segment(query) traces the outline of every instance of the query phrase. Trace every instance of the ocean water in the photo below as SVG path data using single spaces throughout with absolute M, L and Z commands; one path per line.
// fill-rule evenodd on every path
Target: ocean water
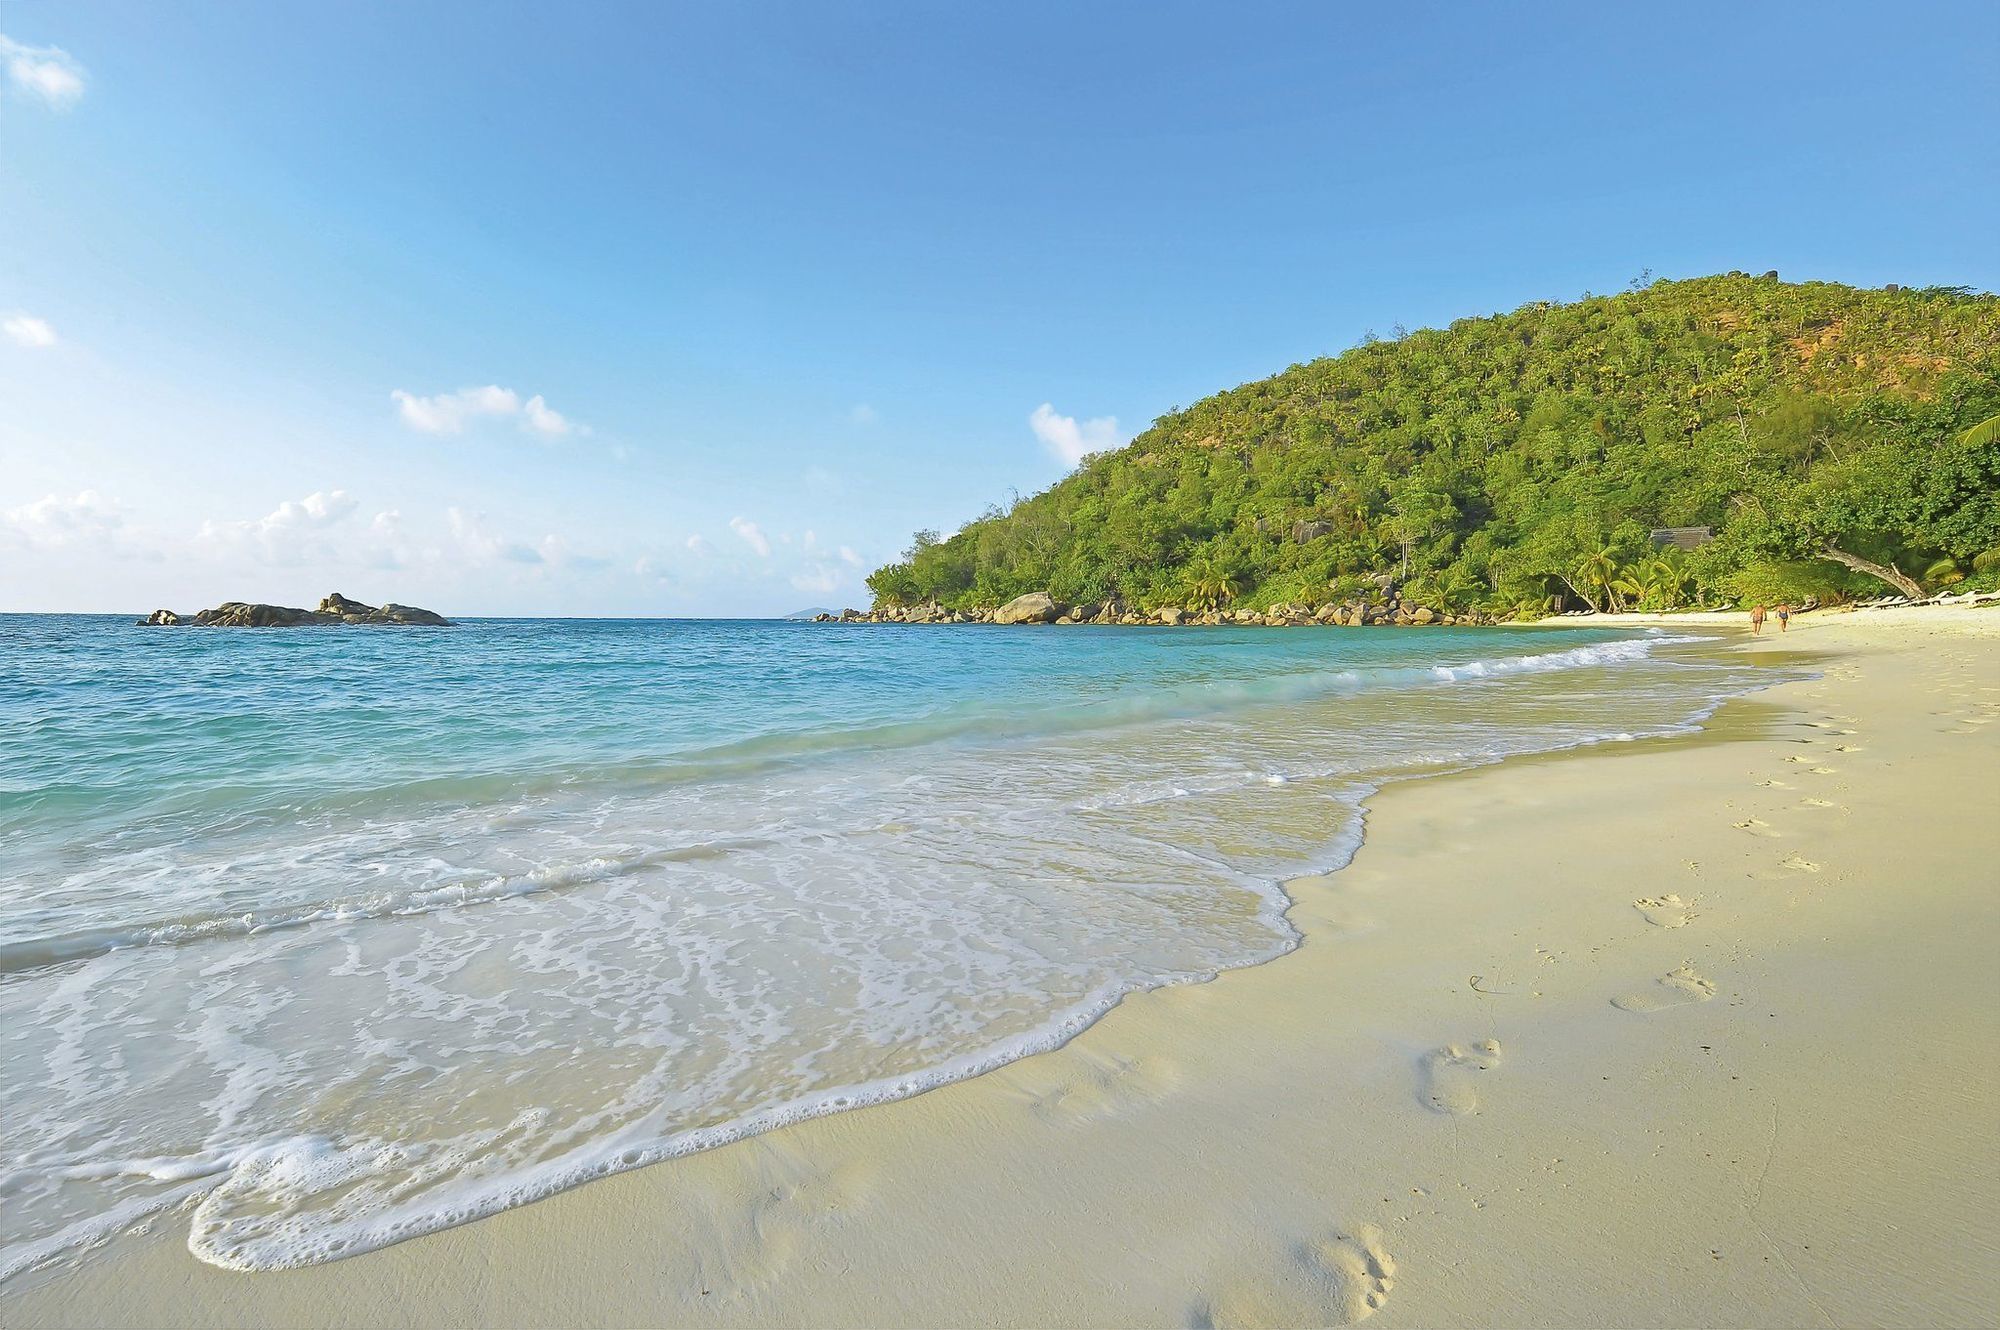
M 1281 881 L 1343 863 L 1360 839 L 1362 801 L 1380 785 L 1520 754 L 1682 730 L 1771 673 L 1699 636 L 1635 630 L 1008 629 L 672 621 L 471 621 L 450 629 L 172 630 L 96 616 L 0 616 L 0 1277 L 71 1260 L 122 1228 L 173 1224 L 205 1262 L 261 1271 L 336 1259 L 796 1119 L 914 1093 L 1061 1043 L 1130 992 L 1271 959 L 1294 946 Z

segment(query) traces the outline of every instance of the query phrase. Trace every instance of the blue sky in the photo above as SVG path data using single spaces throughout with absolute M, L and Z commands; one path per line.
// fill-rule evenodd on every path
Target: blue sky
M 1063 476 L 1078 450 L 1121 442 L 1167 409 L 1379 333 L 1622 286 L 1644 270 L 1671 277 L 1737 268 L 1848 282 L 2000 286 L 2000 136 L 1993 132 L 2000 6 L 1795 6 L 871 5 L 141 4 L 0 0 L 0 609 L 139 611 L 245 597 L 301 604 L 331 589 L 469 613 L 732 615 L 866 602 L 861 577 L 925 526 L 943 529 Z

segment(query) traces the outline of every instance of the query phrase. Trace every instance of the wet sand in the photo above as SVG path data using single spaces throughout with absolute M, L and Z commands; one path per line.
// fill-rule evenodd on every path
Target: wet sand
M 5 1325 L 1335 1325 L 1965 1325 L 1989 1323 L 2000 1294 L 2000 865 L 1991 822 L 2000 797 L 2000 609 L 1806 615 L 1745 649 L 1797 655 L 1823 674 L 1726 706 L 1702 736 L 1602 747 L 1391 787 L 1372 801 L 1367 842 L 1347 870 L 1293 885 L 1302 948 L 1268 965 L 1130 999 L 1067 1047 L 916 1098 L 792 1126 L 753 1140 L 591 1184 L 504 1215 L 335 1264 L 279 1274 L 233 1275 L 192 1258 L 175 1223 L 112 1241 L 71 1270 L 28 1274 L 0 1289 Z

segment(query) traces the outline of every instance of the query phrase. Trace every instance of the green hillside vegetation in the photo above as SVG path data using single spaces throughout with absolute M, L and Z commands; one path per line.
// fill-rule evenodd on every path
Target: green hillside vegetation
M 1374 340 L 1172 411 L 1122 449 L 1094 456 L 1052 489 L 990 511 L 947 539 L 921 532 L 904 558 L 867 579 L 878 607 L 932 603 L 970 611 L 1040 589 L 1072 604 L 1120 598 L 1135 608 L 1254 608 L 1382 595 L 1383 574 L 1402 582 L 1404 599 L 1447 610 L 1525 615 L 1588 606 L 1602 611 L 1921 592 L 2000 579 L 2000 298 L 1959 288 L 1869 290 L 1732 274 L 1649 286 Z M 1690 553 L 1654 547 L 1650 528 L 1713 527 L 1715 539 Z

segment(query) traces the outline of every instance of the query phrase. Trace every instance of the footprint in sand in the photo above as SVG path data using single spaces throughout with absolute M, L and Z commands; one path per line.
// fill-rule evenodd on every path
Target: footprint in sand
M 1500 1065 L 1502 1054 L 1500 1041 L 1489 1039 L 1468 1046 L 1451 1044 L 1424 1055 L 1420 1063 L 1419 1100 L 1434 1112 L 1457 1116 L 1470 1115 L 1478 1113 L 1478 1097 L 1473 1083 L 1475 1077 Z
M 769 1146 L 755 1154 L 740 1191 L 733 1189 L 713 1198 L 706 1243 L 690 1253 L 695 1267 L 691 1273 L 703 1295 L 718 1294 L 726 1301 L 749 1295 L 783 1277 L 798 1258 L 800 1248 L 828 1229 L 843 1226 L 852 1214 L 865 1206 L 873 1177 L 867 1165 L 856 1162 L 819 1165 L 794 1148 Z
M 1624 1010 L 1637 1013 L 1648 1013 L 1671 1007 L 1710 1000 L 1716 994 L 1716 985 L 1687 966 L 1682 966 L 1657 980 L 1654 989 L 1619 996 L 1612 999 L 1612 1005 Z
M 1772 778 L 1768 778 L 1755 783 L 1759 787 L 1791 788 L 1788 783 Z
M 1753 817 L 1733 823 L 1736 828 L 1745 830 L 1754 835 L 1766 837 L 1775 837 L 1782 834 L 1771 827 L 1771 825 L 1758 818 Z
M 1127 1058 L 1072 1050 L 1067 1054 L 1073 1074 L 1026 1088 L 1024 1093 L 1030 1109 L 1046 1121 L 1071 1125 L 1112 1116 L 1130 1107 L 1156 1101 L 1171 1091 L 1178 1078 L 1177 1069 L 1169 1060 L 1153 1056 Z
M 1781 863 L 1784 867 L 1797 871 L 1815 873 L 1822 871 L 1822 865 L 1797 854 L 1787 856 Z
M 1254 1268 L 1232 1271 L 1216 1295 L 1195 1307 L 1190 1325 L 1224 1330 L 1258 1330 L 1310 1326 L 1339 1326 L 1357 1323 L 1380 1309 L 1393 1289 L 1396 1263 L 1382 1246 L 1382 1232 L 1370 1224 L 1297 1244 L 1273 1267 L 1260 1263 Z
M 1634 907 L 1640 911 L 1649 924 L 1667 928 L 1682 927 L 1695 917 L 1693 907 L 1697 902 L 1693 900 L 1684 900 L 1673 892 L 1654 898 L 1642 898 L 1634 901 Z
M 1800 800 L 1800 806 L 1824 809 L 1842 807 L 1837 802 L 1813 797 L 1808 797 Z

